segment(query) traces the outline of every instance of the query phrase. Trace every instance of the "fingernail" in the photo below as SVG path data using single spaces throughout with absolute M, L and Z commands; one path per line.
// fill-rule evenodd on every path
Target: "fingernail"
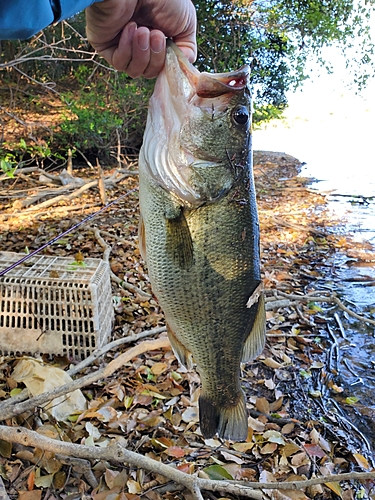
M 150 42 L 152 52 L 156 53 L 160 53 L 163 50 L 164 46 L 164 41 L 162 38 L 158 37 L 151 37 Z
M 139 34 L 138 39 L 138 45 L 141 50 L 145 50 L 144 51 L 149 49 L 149 32 L 147 31 L 143 31 Z
M 132 22 L 131 22 L 127 24 L 125 28 L 127 31 L 127 36 L 128 40 L 132 40 L 137 27 L 136 23 Z

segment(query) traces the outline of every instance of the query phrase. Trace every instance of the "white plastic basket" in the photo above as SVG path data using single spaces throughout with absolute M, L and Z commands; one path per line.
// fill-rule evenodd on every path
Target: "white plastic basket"
M 71 257 L 34 256 L 12 270 L 0 278 L 0 355 L 49 354 L 65 355 L 73 359 L 83 359 L 105 343 L 111 331 L 114 314 L 112 300 L 109 265 L 104 260 L 87 258 L 81 265 Z M 25 255 L 11 252 L 0 252 L 0 271 L 21 259 Z

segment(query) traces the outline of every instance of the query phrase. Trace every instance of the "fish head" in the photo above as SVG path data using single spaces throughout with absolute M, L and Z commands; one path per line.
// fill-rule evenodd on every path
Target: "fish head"
M 181 204 L 187 207 L 196 207 L 219 199 L 250 169 L 251 133 L 251 97 L 249 87 L 250 68 L 246 65 L 236 71 L 225 73 L 213 73 L 199 72 L 187 59 L 180 49 L 172 42 L 168 42 L 165 66 L 157 78 L 153 95 L 150 100 L 149 111 L 140 160 L 147 173 L 161 186 L 169 192 L 175 195 Z

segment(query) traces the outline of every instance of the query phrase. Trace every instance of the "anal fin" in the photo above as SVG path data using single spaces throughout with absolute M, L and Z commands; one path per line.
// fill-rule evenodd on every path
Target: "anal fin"
M 191 352 L 187 350 L 183 344 L 179 341 L 174 333 L 171 329 L 167 323 L 167 332 L 170 343 L 174 353 L 176 357 L 180 364 L 184 366 L 190 371 L 193 367 L 193 361 Z
M 242 360 L 244 363 L 252 360 L 260 354 L 264 348 L 266 336 L 266 320 L 265 301 L 263 293 L 261 293 L 258 299 L 257 304 L 253 304 L 252 307 L 257 307 L 255 318 L 252 328 L 247 338 L 243 349 Z

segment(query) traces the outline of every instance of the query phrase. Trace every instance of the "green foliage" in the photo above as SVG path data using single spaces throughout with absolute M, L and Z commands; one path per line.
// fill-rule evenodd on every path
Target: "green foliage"
M 0 169 L 9 176 L 13 177 L 16 169 L 30 164 L 36 164 L 43 169 L 44 163 L 47 159 L 49 163 L 53 163 L 57 160 L 64 160 L 63 156 L 60 153 L 52 151 L 51 146 L 44 141 L 27 143 L 25 139 L 21 138 L 18 142 L 10 143 L 3 143 L 3 147 L 0 151 Z
M 147 111 L 147 104 L 153 88 L 152 82 L 140 79 L 132 80 L 123 74 L 108 70 L 92 76 L 92 68 L 82 64 L 77 69 L 74 75 L 80 86 L 78 91 L 66 93 L 63 98 L 69 105 L 55 137 L 63 147 L 67 146 L 109 158 L 110 153 L 117 147 L 119 139 L 123 147 L 129 150 L 140 148 Z
M 14 178 L 14 172 L 16 171 L 17 167 L 17 163 L 16 163 L 14 155 L 10 153 L 6 153 L 3 157 L 0 157 L 0 170 L 10 178 Z
M 281 118 L 286 107 L 286 104 L 282 104 L 278 106 L 275 106 L 271 104 L 266 104 L 262 106 L 257 106 L 255 103 L 254 107 L 253 118 L 253 122 L 256 129 L 258 124 L 268 122 L 274 119 L 279 119 Z
M 352 80 L 360 89 L 374 73 L 373 64 L 374 47 L 369 37 L 369 20 L 375 4 L 375 0 L 259 0 L 196 0 L 198 19 L 198 70 L 225 72 L 249 63 L 252 70 L 251 82 L 255 103 L 254 124 L 280 117 L 287 104 L 286 93 L 298 87 L 307 77 L 306 64 L 310 57 L 316 57 L 330 72 L 330 63 L 322 59 L 322 47 L 340 44 L 346 54 L 348 70 L 352 69 Z M 22 87 L 27 82 L 28 105 L 38 106 L 37 89 L 47 90 L 56 99 L 60 99 L 63 110 L 61 123 L 49 135 L 44 132 L 43 140 L 30 144 L 34 140 L 26 129 L 24 136 L 28 140 L 5 148 L 5 153 L 0 155 L 1 169 L 10 175 L 17 162 L 35 161 L 43 164 L 47 158 L 55 162 L 70 148 L 107 159 L 116 152 L 120 141 L 123 153 L 137 151 L 141 144 L 146 117 L 148 100 L 154 83 L 140 79 L 132 80 L 108 67 L 105 61 L 94 54 L 85 37 L 85 15 L 81 14 L 66 22 L 51 26 L 29 41 L 2 41 L 0 47 L 0 55 L 2 60 L 3 80 Z M 9 95 L 9 103 L 13 100 L 14 95 Z
M 295 89 L 306 79 L 305 69 L 307 60 L 311 57 L 315 57 L 325 66 L 329 68 L 329 63 L 322 58 L 322 47 L 340 43 L 345 51 L 353 47 L 355 42 L 361 41 L 361 48 L 357 54 L 347 51 L 347 64 L 354 72 L 352 81 L 361 87 L 374 71 L 372 56 L 374 48 L 369 36 L 369 18 L 374 9 L 374 0 L 280 0 L 223 0 L 219 2 L 212 0 L 197 0 L 199 56 L 198 63 L 200 69 L 222 71 L 238 68 L 243 64 L 250 64 L 252 69 L 252 84 L 256 107 L 255 121 L 267 120 L 273 115 L 278 116 L 287 103 L 285 92 Z

